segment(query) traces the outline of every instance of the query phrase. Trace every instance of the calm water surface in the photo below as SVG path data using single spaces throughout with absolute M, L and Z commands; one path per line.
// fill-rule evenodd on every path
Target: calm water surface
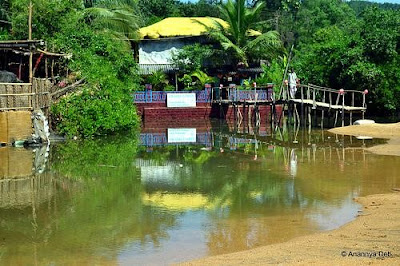
M 265 127 L 255 129 L 247 127 L 235 128 L 225 124 L 205 122 L 192 128 L 144 128 L 140 135 L 126 135 L 89 141 L 61 143 L 35 150 L 19 148 L 0 148 L 0 264 L 12 265 L 19 264 L 43 265 L 76 264 L 165 264 L 248 249 L 263 245 L 285 241 L 295 237 L 336 228 L 354 219 L 361 207 L 351 200 L 358 196 L 390 192 L 392 188 L 400 186 L 400 157 L 371 155 L 361 148 L 384 143 L 385 140 L 359 140 L 350 137 L 336 136 L 320 130 L 307 131 L 284 128 L 274 132 Z

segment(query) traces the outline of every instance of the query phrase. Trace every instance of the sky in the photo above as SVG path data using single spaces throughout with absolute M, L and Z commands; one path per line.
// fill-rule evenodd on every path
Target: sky
M 369 1 L 371 2 L 386 3 L 384 2 L 389 3 L 393 3 L 400 4 L 400 0 L 375 0 L 373 1 Z M 182 2 L 198 2 L 198 0 L 179 0 Z

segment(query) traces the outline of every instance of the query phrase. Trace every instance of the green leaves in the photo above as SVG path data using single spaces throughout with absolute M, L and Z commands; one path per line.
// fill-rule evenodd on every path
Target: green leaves
M 216 58 L 212 58 L 216 52 L 212 47 L 208 45 L 195 44 L 193 45 L 189 45 L 185 46 L 177 53 L 173 55 L 173 63 L 184 73 L 189 73 L 202 68 L 204 63 L 207 61 L 212 61 Z
M 299 12 L 300 21 L 313 21 L 312 13 L 322 18 L 321 12 L 338 15 L 334 20 L 331 16 L 326 16 L 326 20 L 321 20 L 321 25 L 314 27 L 318 24 L 311 23 L 306 25 L 303 29 L 299 29 L 300 38 L 299 49 L 296 53 L 294 63 L 300 77 L 307 82 L 338 88 L 362 90 L 369 89 L 368 101 L 374 103 L 368 106 L 369 110 L 392 112 L 400 108 L 399 96 L 400 86 L 400 75 L 398 70 L 400 39 L 400 13 L 393 10 L 386 10 L 375 7 L 366 8 L 357 18 L 354 12 L 349 12 L 346 3 L 337 3 L 326 0 L 319 0 L 314 2 L 306 1 Z M 303 17 L 307 14 L 308 20 Z M 312 35 L 305 30 L 313 32 Z
M 116 40 L 113 34 L 105 32 L 98 32 L 93 30 L 85 24 L 81 24 L 77 27 L 69 26 L 74 24 L 68 23 L 63 30 L 55 35 L 54 44 L 59 50 L 73 54 L 73 60 L 68 62 L 68 67 L 73 71 L 79 71 L 87 82 L 83 89 L 63 98 L 53 106 L 52 112 L 59 131 L 69 136 L 79 136 L 90 137 L 95 135 L 108 134 L 138 125 L 139 119 L 132 101 L 131 93 L 135 90 L 139 81 L 136 66 L 131 55 L 130 47 L 124 41 Z
M 221 17 L 229 24 L 229 27 L 224 29 L 221 25 L 218 30 L 210 29 L 210 36 L 219 42 L 224 50 L 233 53 L 233 56 L 240 62 L 244 63 L 244 65 L 248 66 L 250 61 L 262 59 L 270 59 L 280 54 L 283 49 L 282 43 L 277 32 L 269 32 L 262 34 L 255 38 L 249 35 L 249 31 L 256 25 L 259 20 L 259 16 L 266 3 L 262 2 L 258 2 L 252 8 L 248 8 L 245 0 L 228 0 L 226 3 L 220 6 Z

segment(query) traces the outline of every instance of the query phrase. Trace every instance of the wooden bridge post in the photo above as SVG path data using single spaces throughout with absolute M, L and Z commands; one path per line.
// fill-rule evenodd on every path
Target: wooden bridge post
M 352 94 L 352 105 L 350 106 L 354 107 L 355 105 L 355 95 L 353 91 Z M 350 125 L 352 125 L 352 111 L 350 111 Z
M 345 116 L 344 111 L 345 113 L 344 105 L 345 107 L 345 93 L 343 89 L 342 96 L 342 127 L 344 127 L 344 120 Z
M 315 88 L 311 89 L 313 90 L 313 109 L 316 109 L 316 89 Z
M 368 90 L 364 90 L 363 95 L 363 103 L 362 107 L 365 108 L 366 108 L 366 95 L 368 92 Z M 364 119 L 365 111 L 366 110 L 362 110 L 362 119 Z
M 335 117 L 334 126 L 336 127 L 338 115 L 338 111 L 336 109 L 335 113 Z M 338 105 L 339 104 L 340 94 L 339 92 L 336 99 L 336 104 L 334 105 Z
M 324 109 L 322 109 L 321 122 L 321 129 L 325 128 L 324 127 Z M 323 103 L 325 103 L 326 94 L 326 90 L 324 90 L 323 93 Z

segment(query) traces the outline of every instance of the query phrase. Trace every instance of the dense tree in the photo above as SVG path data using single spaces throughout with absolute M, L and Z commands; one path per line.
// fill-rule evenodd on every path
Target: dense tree
M 394 111 L 400 108 L 400 88 L 399 84 L 400 76 L 396 66 L 399 62 L 400 32 L 398 25 L 400 25 L 400 15 L 397 11 L 380 9 L 375 7 L 370 7 L 364 10 L 357 19 L 354 12 L 348 12 L 347 3 L 324 0 L 320 0 L 320 5 L 301 6 L 309 10 L 299 10 L 300 19 L 309 18 L 311 14 L 318 14 L 328 20 L 320 19 L 320 24 L 314 23 L 306 24 L 308 31 L 299 33 L 304 37 L 299 39 L 299 44 L 294 63 L 304 81 L 339 88 L 363 90 L 368 89 L 371 93 L 367 96 L 374 104 L 369 106 L 369 110 Z M 328 16 L 322 16 L 322 6 L 325 12 L 335 14 L 342 19 L 332 19 Z M 331 8 L 325 8 L 327 3 Z
M 372 6 L 383 9 L 388 9 L 399 10 L 400 8 L 400 4 L 386 3 L 380 4 L 372 2 L 366 1 L 362 1 L 358 0 L 356 1 L 352 1 L 348 2 L 349 6 L 357 13 L 355 14 L 361 14 L 365 9 L 370 7 Z

